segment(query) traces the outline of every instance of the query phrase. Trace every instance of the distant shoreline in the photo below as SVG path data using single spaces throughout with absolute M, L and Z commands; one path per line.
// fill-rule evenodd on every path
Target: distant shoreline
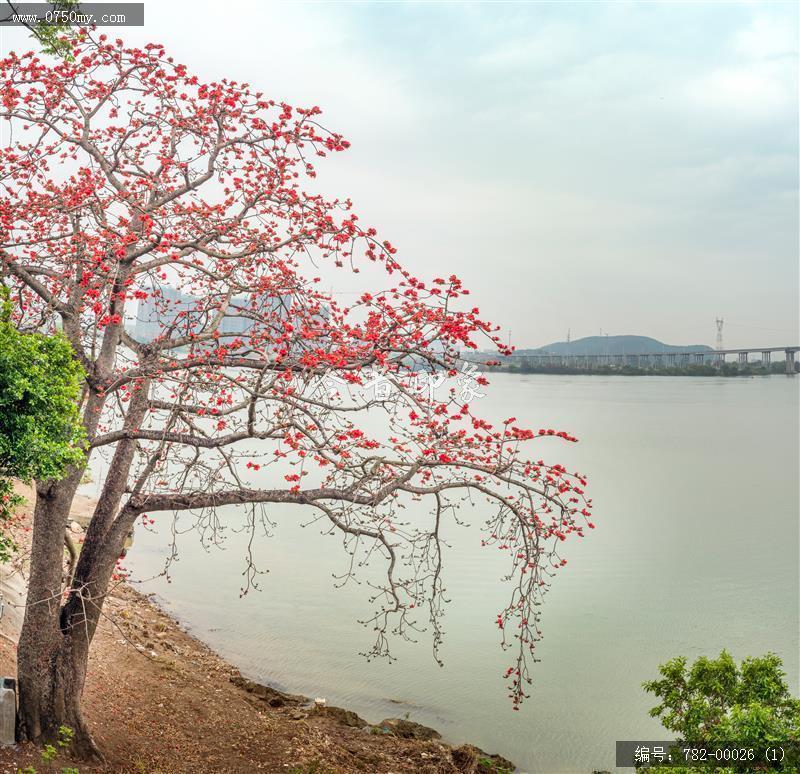
M 599 376 L 652 376 L 675 377 L 741 377 L 786 375 L 784 362 L 776 362 L 765 368 L 749 366 L 740 367 L 736 364 L 726 364 L 719 368 L 709 365 L 692 365 L 682 368 L 638 368 L 629 366 L 613 367 L 582 368 L 558 365 L 535 367 L 495 366 L 488 368 L 488 373 L 509 373 L 521 375 L 537 374 L 554 375 Z M 795 363 L 795 373 L 800 373 L 800 363 Z

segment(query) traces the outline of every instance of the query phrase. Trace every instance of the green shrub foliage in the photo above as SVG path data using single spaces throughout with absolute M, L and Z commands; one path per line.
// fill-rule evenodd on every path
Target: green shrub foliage
M 4 528 L 18 499 L 14 494 L 11 479 L 16 478 L 24 481 L 62 478 L 70 466 L 83 464 L 85 438 L 79 412 L 79 397 L 83 374 L 68 341 L 62 334 L 20 333 L 11 322 L 11 306 L 6 288 L 0 287 L 0 560 L 7 560 L 12 546 Z

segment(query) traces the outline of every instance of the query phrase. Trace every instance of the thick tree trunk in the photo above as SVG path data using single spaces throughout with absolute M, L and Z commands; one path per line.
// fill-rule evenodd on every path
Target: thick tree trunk
M 34 518 L 29 585 L 25 615 L 18 647 L 18 669 L 19 697 L 18 730 L 21 738 L 36 741 L 51 741 L 57 738 L 60 726 L 67 726 L 73 730 L 77 752 L 86 755 L 96 755 L 96 749 L 81 714 L 80 699 L 85 679 L 88 653 L 88 642 L 85 635 L 77 630 L 65 631 L 61 626 L 63 563 L 63 540 L 71 503 L 80 480 L 81 471 L 74 471 L 63 482 L 38 484 Z
M 93 513 L 65 601 L 62 594 L 64 537 L 72 502 L 82 477 L 82 469 L 73 469 L 65 480 L 38 484 L 33 530 L 30 574 L 25 616 L 18 646 L 18 669 L 19 699 L 18 725 L 21 738 L 36 741 L 55 740 L 62 725 L 73 730 L 73 752 L 85 758 L 102 758 L 82 717 L 80 702 L 87 671 L 89 648 L 99 621 L 109 582 L 136 514 L 125 509 L 118 513 L 135 449 L 135 440 L 126 439 L 117 444 L 106 481 Z M 125 427 L 138 426 L 146 412 L 149 385 L 147 381 L 132 400 Z M 87 422 L 87 433 L 91 438 L 99 411 L 90 398 L 87 414 L 94 424 Z
M 73 731 L 71 753 L 85 759 L 102 759 L 81 713 L 81 700 L 86 674 L 88 649 L 76 648 L 74 638 L 64 635 L 56 648 L 48 652 L 37 648 L 37 661 L 26 668 L 24 679 L 20 673 L 20 699 L 19 718 L 21 738 L 37 742 L 51 742 L 58 739 L 60 727 L 65 726 Z
M 26 614 L 18 649 L 18 669 L 20 700 L 18 720 L 21 739 L 36 741 L 51 741 L 57 738 L 60 726 L 68 726 L 73 732 L 73 752 L 84 758 L 102 758 L 81 713 L 81 699 L 86 677 L 90 645 L 98 625 L 110 578 L 121 551 L 127 529 L 121 522 L 108 532 L 106 540 L 84 548 L 76 569 L 71 589 L 65 602 L 61 605 L 62 540 L 58 541 L 58 554 L 51 565 L 56 567 L 58 576 L 51 579 L 52 586 L 42 593 L 42 582 L 34 583 L 34 573 L 32 568 Z M 49 516 L 55 506 L 52 501 L 37 501 L 37 515 Z M 129 527 L 134 515 L 123 518 Z M 39 567 L 39 576 L 44 575 L 45 567 Z M 53 519 L 60 525 L 62 519 Z

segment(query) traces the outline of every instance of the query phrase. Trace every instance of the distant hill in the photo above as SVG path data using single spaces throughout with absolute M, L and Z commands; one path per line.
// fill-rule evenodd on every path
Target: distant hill
M 568 342 L 556 342 L 537 349 L 517 349 L 515 354 L 523 355 L 546 354 L 565 355 L 570 354 L 581 355 L 654 354 L 674 352 L 713 352 L 713 348 L 707 345 L 669 345 L 650 337 L 631 335 L 610 336 L 591 336 Z

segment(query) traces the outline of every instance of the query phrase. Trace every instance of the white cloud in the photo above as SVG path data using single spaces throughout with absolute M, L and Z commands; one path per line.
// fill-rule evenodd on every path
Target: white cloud
M 757 62 L 749 65 L 724 67 L 713 70 L 688 84 L 687 91 L 689 99 L 704 109 L 717 109 L 739 117 L 761 119 L 769 118 L 795 105 L 796 97 L 792 89 L 793 75 L 790 68 L 778 62 Z
M 797 27 L 790 21 L 785 18 L 781 19 L 760 15 L 754 18 L 749 26 L 738 33 L 734 39 L 734 48 L 738 53 L 758 59 L 796 55 L 797 46 Z
M 575 28 L 562 24 L 549 23 L 541 26 L 531 34 L 527 31 L 526 35 L 512 39 L 505 39 L 501 45 L 481 54 L 475 58 L 476 63 L 482 67 L 503 69 L 524 67 L 526 70 L 544 68 L 549 69 L 560 66 L 581 56 L 583 47 Z

